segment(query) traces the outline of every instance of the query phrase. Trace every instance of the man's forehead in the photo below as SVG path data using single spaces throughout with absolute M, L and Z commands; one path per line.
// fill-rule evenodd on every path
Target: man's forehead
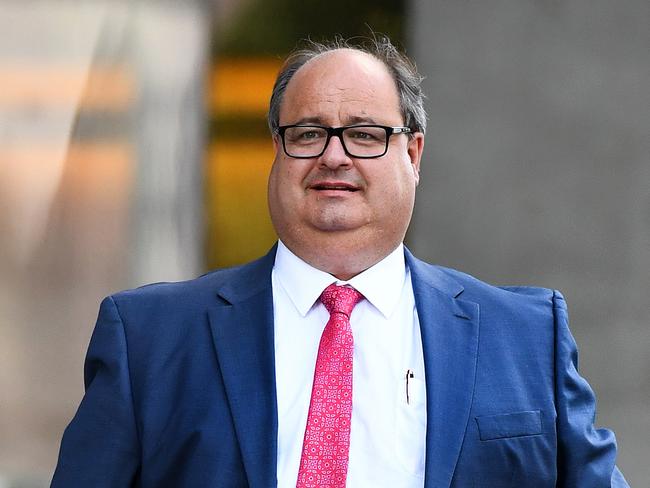
M 372 113 L 399 110 L 398 94 L 394 79 L 384 63 L 370 54 L 361 51 L 349 49 L 339 49 L 322 54 L 309 61 L 296 72 L 288 84 L 280 111 L 286 114 L 288 109 L 295 116 L 317 116 L 315 112 L 321 109 L 331 114 L 338 107 L 350 107 L 355 115 L 372 118 Z
M 317 55 L 307 61 L 303 66 L 303 67 L 316 64 L 325 61 L 331 61 L 338 62 L 342 60 L 349 60 L 364 64 L 371 64 L 376 63 L 383 64 L 377 57 L 367 52 L 358 49 L 348 48 L 339 48 L 326 51 Z
M 359 50 L 347 48 L 342 48 L 326 52 L 318 55 L 308 61 L 296 71 L 289 84 L 294 80 L 298 81 L 302 78 L 307 77 L 314 72 L 318 74 L 329 74 L 334 70 L 340 73 L 352 73 L 363 76 L 367 78 L 382 78 L 387 75 L 390 76 L 388 69 L 383 62 L 371 54 Z

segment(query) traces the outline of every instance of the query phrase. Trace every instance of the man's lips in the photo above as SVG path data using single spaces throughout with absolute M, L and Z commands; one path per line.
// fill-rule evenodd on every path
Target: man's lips
M 332 181 L 321 181 L 313 183 L 309 186 L 310 189 L 318 191 L 341 191 L 354 192 L 359 191 L 360 188 L 352 184 L 346 182 Z

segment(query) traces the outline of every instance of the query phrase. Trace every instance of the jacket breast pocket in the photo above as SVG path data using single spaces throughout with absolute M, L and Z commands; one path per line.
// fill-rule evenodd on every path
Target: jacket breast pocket
M 542 429 L 541 414 L 540 410 L 534 410 L 532 411 L 525 411 L 502 414 L 475 417 L 478 428 L 480 440 L 484 441 L 507 438 L 537 435 L 542 434 Z

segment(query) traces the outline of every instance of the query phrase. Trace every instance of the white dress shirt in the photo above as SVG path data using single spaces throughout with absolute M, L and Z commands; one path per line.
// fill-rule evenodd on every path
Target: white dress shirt
M 279 487 L 295 487 L 298 473 L 311 393 L 315 365 L 320 338 L 330 315 L 318 299 L 323 290 L 332 283 L 351 285 L 366 297 L 353 310 L 350 320 L 354 338 L 353 389 L 353 403 L 347 487 L 424 487 L 424 471 L 426 418 L 423 356 L 419 325 L 409 270 L 406 265 L 402 245 L 377 264 L 346 282 L 339 281 L 334 276 L 314 268 L 296 256 L 279 241 L 272 277 L 274 312 L 275 362 L 278 411 L 278 445 L 277 474 Z M 406 381 L 407 371 L 413 371 L 413 377 L 408 380 L 409 396 L 407 404 Z

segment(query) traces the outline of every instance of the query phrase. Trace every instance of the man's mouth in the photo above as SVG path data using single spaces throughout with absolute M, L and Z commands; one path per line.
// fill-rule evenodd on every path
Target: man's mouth
M 351 184 L 340 182 L 320 182 L 310 185 L 310 189 L 321 191 L 343 191 L 354 192 L 359 191 L 359 188 Z

